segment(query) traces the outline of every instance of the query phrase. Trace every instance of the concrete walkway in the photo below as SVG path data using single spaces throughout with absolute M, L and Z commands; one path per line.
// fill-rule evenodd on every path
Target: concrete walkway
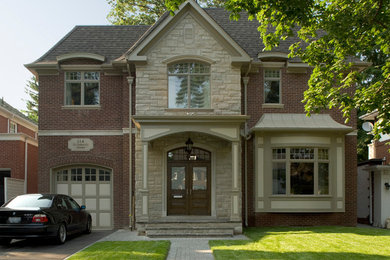
M 119 230 L 103 238 L 98 241 L 138 241 L 169 240 L 171 241 L 171 245 L 167 260 L 214 260 L 211 250 L 208 244 L 209 240 L 249 240 L 246 236 L 242 235 L 238 235 L 233 237 L 213 237 L 191 238 L 149 238 L 145 236 L 138 236 L 137 233 L 138 232 L 126 230 Z

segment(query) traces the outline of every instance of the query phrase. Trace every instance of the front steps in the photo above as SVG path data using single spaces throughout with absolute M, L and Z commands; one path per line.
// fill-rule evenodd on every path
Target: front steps
M 242 233 L 241 223 L 233 222 L 168 222 L 156 222 L 152 223 L 145 223 L 138 226 L 138 230 L 140 235 L 145 235 L 149 237 L 211 237 L 230 237 L 236 234 Z

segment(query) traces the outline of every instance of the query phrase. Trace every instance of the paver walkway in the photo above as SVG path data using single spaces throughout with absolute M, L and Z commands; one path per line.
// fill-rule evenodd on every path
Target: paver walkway
M 136 231 L 123 230 L 119 230 L 98 241 L 138 241 L 169 240 L 171 241 L 171 245 L 167 260 L 213 260 L 214 258 L 208 243 L 210 239 L 211 240 L 247 240 L 248 238 L 243 235 L 238 235 L 231 237 L 212 237 L 190 238 L 149 238 L 145 236 L 138 236 Z

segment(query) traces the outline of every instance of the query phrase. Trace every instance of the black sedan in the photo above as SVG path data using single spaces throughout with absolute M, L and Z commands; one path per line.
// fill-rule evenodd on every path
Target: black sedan
M 35 238 L 42 238 L 49 237 L 54 238 L 57 243 L 62 244 L 65 242 L 68 235 L 80 232 L 91 233 L 92 225 L 92 219 L 90 214 L 85 210 L 85 206 L 81 206 L 72 198 L 66 195 L 52 194 L 26 194 L 15 197 L 0 207 L 0 242 L 7 245 L 12 239 Z

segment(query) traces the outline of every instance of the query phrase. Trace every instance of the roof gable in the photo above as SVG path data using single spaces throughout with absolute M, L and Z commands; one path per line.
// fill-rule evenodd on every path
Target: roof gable
M 182 19 L 188 15 L 192 16 L 195 20 L 215 38 L 232 56 L 232 63 L 238 63 L 249 62 L 251 59 L 247 52 L 219 25 L 215 21 L 208 13 L 192 0 L 189 0 L 182 4 L 172 17 L 168 13 L 164 14 L 156 24 L 150 28 L 138 42 L 127 52 L 126 57 L 130 62 L 147 62 L 146 52 L 165 35 Z

